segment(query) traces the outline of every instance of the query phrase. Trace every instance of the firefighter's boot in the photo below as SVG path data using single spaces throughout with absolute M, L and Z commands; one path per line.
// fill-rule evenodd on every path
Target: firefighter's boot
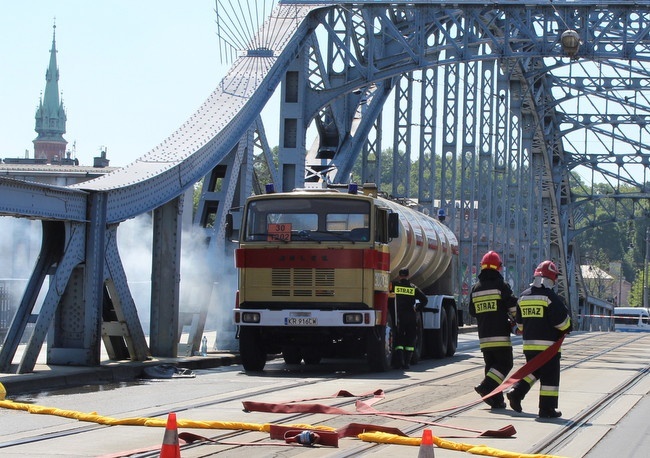
M 492 380 L 493 379 L 486 378 L 482 383 L 474 388 L 475 390 L 482 398 L 491 392 L 498 387 L 497 383 Z M 483 400 L 487 404 L 494 409 L 501 409 L 506 408 L 506 406 L 503 395 L 502 393 L 497 393 L 492 396 Z
M 550 409 L 546 408 L 540 408 L 539 411 L 539 418 L 558 418 L 562 416 L 562 412 L 554 408 Z
M 394 359 L 396 368 L 403 368 L 404 364 L 404 351 L 401 349 L 397 349 L 396 351 L 395 349 L 395 354 Z
M 522 412 L 522 408 L 521 403 L 524 398 L 531 388 L 532 384 L 534 384 L 536 379 L 529 375 L 520 380 L 515 384 L 513 389 L 506 394 L 511 408 L 517 412 Z
M 522 412 L 522 408 L 521 403 L 528 391 L 529 391 L 530 387 L 527 383 L 522 383 L 522 381 L 518 381 L 515 385 L 514 389 L 510 391 L 506 394 L 511 408 L 517 412 Z
M 490 392 L 491 390 L 486 387 L 482 382 L 481 384 L 474 387 L 474 389 L 479 395 L 482 398 Z M 494 399 L 491 397 L 483 400 L 483 401 L 491 407 L 495 407 Z
M 413 351 L 404 351 L 404 356 L 401 367 L 404 369 L 410 369 L 410 363 L 412 356 Z

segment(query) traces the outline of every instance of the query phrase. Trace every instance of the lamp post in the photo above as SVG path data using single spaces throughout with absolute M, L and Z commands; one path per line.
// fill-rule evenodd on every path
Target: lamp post
M 617 306 L 622 306 L 622 283 L 623 277 L 622 266 L 622 262 L 620 263 L 619 272 L 619 279 L 618 296 Z
M 650 227 L 647 227 L 645 231 L 645 259 L 643 263 L 643 306 L 646 308 L 650 307 L 650 298 L 648 298 L 648 259 L 650 259 Z

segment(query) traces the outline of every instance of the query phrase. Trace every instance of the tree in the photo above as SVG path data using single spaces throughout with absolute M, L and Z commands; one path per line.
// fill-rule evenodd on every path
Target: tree
M 253 157 L 253 166 L 255 177 L 260 187 L 261 187 L 272 182 L 271 175 L 269 168 L 269 164 L 267 164 L 266 158 L 262 151 Z M 271 149 L 271 155 L 274 162 L 273 166 L 277 167 L 278 158 L 279 154 L 279 148 L 280 147 L 276 146 Z
M 199 203 L 201 196 L 204 178 L 202 178 L 202 179 L 193 185 L 193 205 L 192 214 L 193 218 L 196 215 L 198 208 Z
M 633 307 L 642 307 L 644 304 L 644 288 L 645 282 L 643 269 L 636 270 L 636 275 L 633 283 L 632 284 L 629 300 L 629 305 Z

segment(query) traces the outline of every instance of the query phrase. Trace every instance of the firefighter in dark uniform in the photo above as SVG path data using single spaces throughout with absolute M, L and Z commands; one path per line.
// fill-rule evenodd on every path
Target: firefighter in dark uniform
M 522 292 L 518 301 L 517 322 L 522 332 L 523 338 L 523 350 L 527 361 L 531 360 L 563 336 L 572 330 L 570 314 L 565 304 L 558 294 L 552 289 L 558 277 L 558 270 L 554 262 L 546 260 L 540 263 L 534 272 L 534 279 L 529 288 Z M 562 416 L 561 412 L 557 410 L 560 378 L 560 351 L 547 363 L 515 384 L 514 388 L 507 395 L 511 408 L 518 412 L 522 411 L 521 402 L 536 381 L 540 380 L 539 405 L 539 418 L 556 418 Z
M 394 297 L 395 304 L 396 332 L 395 358 L 399 366 L 404 369 L 408 369 L 416 341 L 416 334 L 417 326 L 415 305 L 417 300 L 419 303 L 416 310 L 421 311 L 426 305 L 428 300 L 425 294 L 416 286 L 409 281 L 409 270 L 405 267 L 399 271 L 399 277 L 392 281 L 390 286 L 389 293 L 390 297 Z
M 481 383 L 474 390 L 482 397 L 486 395 L 499 386 L 513 367 L 513 353 L 510 335 L 515 318 L 517 307 L 517 300 L 513 294 L 511 287 L 506 283 L 501 273 L 502 263 L 500 256 L 495 251 L 490 251 L 483 256 L 481 263 L 481 270 L 478 276 L 478 281 L 473 285 L 470 295 L 469 314 L 477 319 L 479 342 L 485 364 L 485 376 Z M 498 393 L 484 400 L 491 408 L 506 408 L 503 393 Z

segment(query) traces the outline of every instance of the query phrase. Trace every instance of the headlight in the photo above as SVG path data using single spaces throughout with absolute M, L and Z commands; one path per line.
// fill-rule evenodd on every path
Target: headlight
M 257 312 L 243 312 L 242 315 L 242 323 L 259 323 L 260 321 L 260 314 Z
M 343 320 L 344 324 L 361 324 L 363 321 L 363 315 L 360 313 L 345 313 L 343 316 Z

